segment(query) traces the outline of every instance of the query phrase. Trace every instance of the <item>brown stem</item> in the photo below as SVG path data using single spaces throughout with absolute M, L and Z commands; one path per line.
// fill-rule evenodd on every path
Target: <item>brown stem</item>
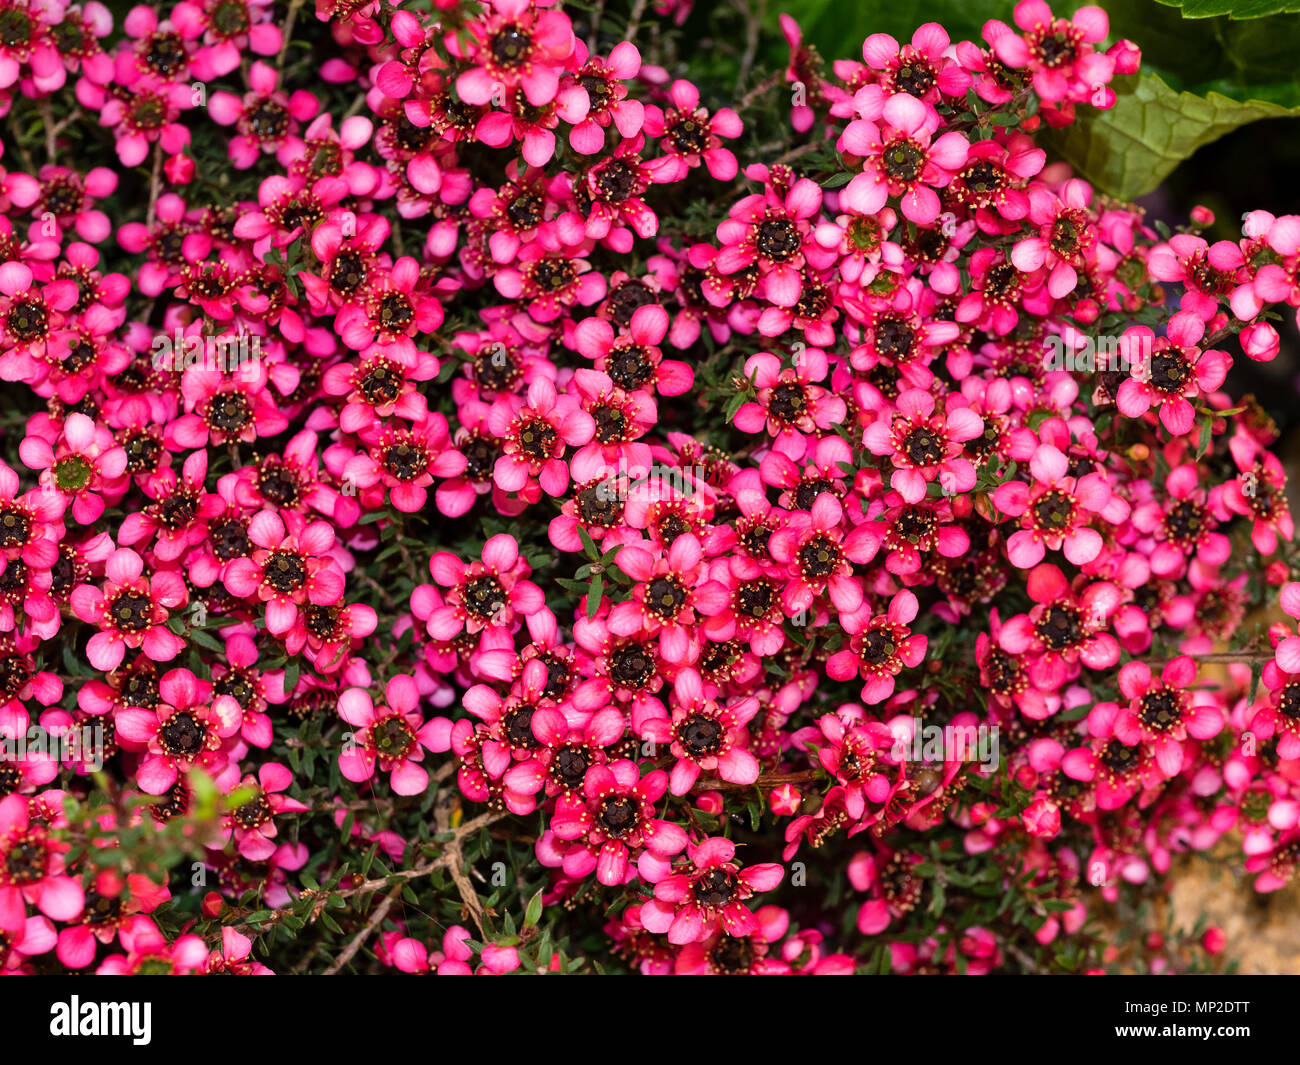
M 162 167 L 163 161 L 161 140 L 155 142 L 154 157 L 150 186 L 150 195 L 146 218 L 146 227 L 151 229 L 154 222 L 156 204 L 161 189 Z
M 329 968 L 325 970 L 324 975 L 336 975 L 353 958 L 367 938 L 371 935 L 384 919 L 403 887 L 400 883 L 394 885 L 377 907 L 365 926 L 351 941 Z
M 624 40 L 630 41 L 634 39 L 642 16 L 646 5 L 646 0 L 635 0 L 634 4 L 627 27 Z
M 811 769 L 798 772 L 763 774 L 752 784 L 738 784 L 714 778 L 698 780 L 692 791 L 724 791 L 747 790 L 752 787 L 772 789 L 786 784 L 795 784 L 806 783 L 816 779 L 817 772 Z

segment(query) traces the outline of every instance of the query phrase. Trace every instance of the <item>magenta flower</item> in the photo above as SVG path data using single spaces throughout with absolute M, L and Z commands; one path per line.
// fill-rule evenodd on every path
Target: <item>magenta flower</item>
M 940 122 L 934 110 L 914 97 L 904 93 L 886 97 L 882 91 L 872 95 L 866 89 L 857 104 L 861 118 L 845 127 L 839 148 L 863 159 L 863 169 L 845 188 L 840 197 L 842 206 L 860 215 L 871 215 L 881 210 L 890 196 L 901 197 L 902 214 L 919 225 L 930 225 L 939 215 L 940 203 L 935 189 L 946 187 L 967 160 L 969 145 L 963 134 L 951 130 L 932 140 Z
M 334 532 L 329 523 L 322 521 L 307 523 L 292 511 L 280 515 L 270 510 L 262 510 L 249 522 L 248 537 L 254 548 L 250 556 L 235 558 L 225 568 L 223 582 L 230 595 L 265 603 L 267 629 L 274 635 L 286 635 L 304 622 L 303 614 L 308 605 L 331 607 L 342 598 L 345 584 L 343 573 L 332 553 L 335 542 Z
M 428 772 L 421 764 L 425 750 L 444 751 L 450 748 L 449 722 L 438 717 L 426 723 L 418 710 L 420 699 L 417 686 L 411 676 L 397 675 L 389 680 L 385 691 L 386 705 L 375 706 L 368 692 L 358 687 L 348 688 L 339 698 L 338 713 L 347 723 L 356 727 L 357 732 L 346 736 L 347 743 L 338 758 L 339 767 L 345 778 L 359 783 L 369 780 L 379 772 L 388 773 L 393 791 L 399 795 L 419 795 L 428 786 Z
M 744 867 L 735 862 L 735 843 L 722 837 L 712 837 L 687 847 L 688 863 L 672 864 L 647 851 L 638 862 L 638 872 L 654 885 L 654 898 L 641 907 L 641 921 L 648 931 L 667 935 L 670 943 L 683 944 L 701 941 L 720 930 L 731 936 L 748 936 L 758 931 L 758 921 L 745 902 L 758 893 L 775 889 L 784 877 L 784 868 L 778 863 L 765 863 Z
M 84 892 L 78 879 L 65 873 L 64 856 L 71 845 L 53 836 L 46 825 L 30 821 L 28 798 L 20 795 L 9 795 L 0 800 L 0 885 L 0 932 L 19 940 L 29 936 L 26 905 L 31 904 L 47 917 L 59 921 L 70 921 L 76 918 L 84 906 Z M 35 948 L 35 936 L 30 936 L 29 946 Z
M 232 697 L 219 695 L 213 697 L 212 686 L 185 669 L 172 669 L 159 680 L 157 703 L 149 708 L 129 706 L 117 713 L 114 719 L 118 737 L 143 754 L 135 778 L 141 790 L 150 795 L 162 795 L 184 774 L 197 766 L 215 775 L 226 764 L 223 742 L 238 733 L 242 717 L 238 705 Z
M 1183 435 L 1191 430 L 1196 415 L 1191 401 L 1214 391 L 1222 384 L 1231 365 L 1231 358 L 1225 351 L 1200 349 L 1198 345 L 1205 334 L 1205 322 L 1191 311 L 1180 311 L 1170 319 L 1166 336 L 1156 338 L 1147 326 L 1131 326 L 1123 335 L 1121 351 L 1127 355 L 1131 363 L 1141 366 L 1143 372 L 1127 377 L 1119 387 L 1115 400 L 1121 412 L 1131 418 L 1140 418 L 1152 408 L 1157 408 L 1161 424 L 1171 435 Z

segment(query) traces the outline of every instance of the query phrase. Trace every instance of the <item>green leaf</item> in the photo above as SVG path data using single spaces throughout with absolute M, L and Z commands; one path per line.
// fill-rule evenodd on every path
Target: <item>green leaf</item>
M 1202 420 L 1198 443 L 1198 447 L 1196 457 L 1199 460 L 1205 453 L 1208 449 L 1211 439 L 1213 420 L 1211 416 L 1205 415 Z
M 523 926 L 526 929 L 537 925 L 540 919 L 542 912 L 542 892 L 539 890 L 529 901 L 526 908 Z
M 1300 115 L 1300 108 L 1289 109 L 1264 101 L 1241 102 L 1212 91 L 1207 97 L 1172 90 L 1159 76 L 1145 72 L 1135 79 L 1123 79 L 1116 85 L 1117 103 L 1112 110 L 1085 113 L 1075 125 L 1051 134 L 1046 141 L 1102 192 L 1127 201 L 1155 189 L 1179 163 L 1199 149 L 1234 129 L 1259 119 Z
M 285 667 L 284 674 L 283 687 L 285 692 L 291 692 L 295 689 L 298 682 L 300 671 L 300 662 L 295 658 L 288 661 Z
M 603 575 L 597 574 L 593 579 L 586 597 L 586 613 L 588 618 L 593 618 L 598 612 L 603 592 Z
M 1276 14 L 1300 12 L 1300 3 L 1295 0 L 1157 0 L 1161 5 L 1180 8 L 1184 18 L 1197 19 L 1225 15 L 1233 19 L 1253 19 Z

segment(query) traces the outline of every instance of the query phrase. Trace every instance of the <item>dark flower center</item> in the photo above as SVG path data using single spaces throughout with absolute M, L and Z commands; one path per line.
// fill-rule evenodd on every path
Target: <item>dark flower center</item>
M 1136 767 L 1141 762 L 1141 753 L 1138 748 L 1125 745 L 1118 740 L 1111 739 L 1101 753 L 1101 760 L 1113 773 L 1121 775 Z
M 552 763 L 551 770 L 553 779 L 565 788 L 572 789 L 580 787 L 591 764 L 587 749 L 579 745 L 567 745 L 557 751 Z
M 586 487 L 576 496 L 576 506 L 578 514 L 584 525 L 605 528 L 613 528 L 621 520 L 624 508 L 613 486 L 607 482 Z
M 670 575 L 656 578 L 650 582 L 645 599 L 645 607 L 665 621 L 673 620 L 687 599 L 687 592 L 676 577 Z
M 467 460 L 466 474 L 471 480 L 482 481 L 491 476 L 497 459 L 501 453 L 499 447 L 489 439 L 475 436 L 461 448 Z
M 250 134 L 260 140 L 276 140 L 284 136 L 289 127 L 290 115 L 286 107 L 273 100 L 265 99 L 258 103 L 249 116 L 248 125 Z
M 961 180 L 967 189 L 976 194 L 978 199 L 985 199 L 998 190 L 1003 184 L 1005 175 L 1000 167 L 988 160 L 980 160 L 965 168 L 961 174 Z
M 29 342 L 45 336 L 47 329 L 47 312 L 44 303 L 38 300 L 18 300 L 11 306 L 7 319 L 8 329 L 19 342 Z
M 898 92 L 906 93 L 921 99 L 926 92 L 936 84 L 937 78 L 929 64 L 919 59 L 913 59 L 898 68 L 894 75 L 894 85 Z
M 917 428 L 910 432 L 905 442 L 904 449 L 909 459 L 917 466 L 927 466 L 937 464 L 943 458 L 943 450 L 938 439 L 932 431 L 927 428 Z
M 269 556 L 265 565 L 265 579 L 275 590 L 283 594 L 291 593 L 301 587 L 306 579 L 306 568 L 301 557 L 293 553 L 285 551 L 276 551 Z
M 777 386 L 772 392 L 769 402 L 769 409 L 773 414 L 787 423 L 791 423 L 798 419 L 805 410 L 807 405 L 803 387 L 796 384 L 785 383 Z
M 1167 688 L 1162 688 L 1144 695 L 1139 699 L 1138 718 L 1150 729 L 1157 732 L 1171 731 L 1182 722 L 1182 700 L 1179 693 Z
M 596 188 L 602 200 L 611 203 L 622 203 L 634 194 L 638 182 L 636 172 L 631 165 L 620 159 L 611 159 L 596 172 L 595 177 Z
M 694 714 L 679 726 L 678 733 L 679 740 L 688 753 L 695 757 L 703 757 L 715 753 L 721 748 L 724 736 L 722 726 L 714 719 L 701 714 Z
M 188 526 L 194 519 L 199 504 L 194 492 L 184 489 L 178 489 L 162 502 L 159 514 L 159 522 L 165 529 L 176 530 Z
M 1057 650 L 1073 646 L 1083 640 L 1083 631 L 1076 611 L 1072 608 L 1057 604 L 1050 605 L 1036 625 L 1039 636 L 1050 649 Z
M 1190 371 L 1186 360 L 1180 352 L 1167 350 L 1151 356 L 1149 383 L 1159 391 L 1174 394 L 1181 394 L 1186 386 Z
M 409 301 L 406 296 L 400 293 L 393 292 L 385 295 L 380 302 L 378 318 L 382 328 L 391 332 L 402 332 L 410 325 L 414 318 L 414 312 Z
M 0 515 L 0 547 L 16 547 L 26 543 L 31 532 L 31 523 L 26 514 L 10 509 L 5 509 Z
M 1052 68 L 1068 64 L 1073 61 L 1077 53 L 1077 47 L 1071 36 L 1067 32 L 1058 31 L 1044 36 L 1038 41 L 1038 51 L 1043 65 Z
M 226 561 L 235 558 L 248 556 L 251 548 L 245 525 L 237 519 L 229 518 L 213 525 L 209 531 L 214 553 L 219 560 Z
M 541 746 L 531 729 L 531 722 L 536 708 L 529 705 L 523 705 L 508 713 L 503 720 L 504 734 L 509 745 L 514 748 L 535 748 Z
M 120 631 L 131 632 L 138 632 L 151 627 L 152 605 L 148 597 L 130 592 L 123 592 L 113 601 L 110 612 L 114 624 Z
M 46 844 L 40 840 L 28 837 L 19 841 L 10 849 L 6 857 L 6 869 L 10 881 L 21 884 L 36 882 L 44 879 L 48 861 L 48 852 Z
M 698 111 L 682 115 L 679 120 L 671 124 L 666 132 L 667 138 L 675 151 L 681 154 L 701 154 L 708 148 L 712 127 Z
M 626 431 L 626 416 L 622 410 L 611 406 L 603 405 L 598 407 L 592 412 L 596 427 L 596 440 L 601 443 L 607 443 L 620 441 L 624 439 Z
M 577 276 L 577 268 L 567 259 L 544 259 L 534 263 L 531 272 L 531 280 L 542 293 L 553 293 L 561 290 L 573 283 Z
M 520 65 L 527 59 L 532 49 L 532 39 L 516 25 L 505 26 L 491 39 L 490 48 L 493 58 L 498 65 L 505 67 L 512 67 Z
M 387 448 L 384 454 L 384 465 L 387 472 L 400 481 L 405 482 L 412 481 L 424 473 L 428 465 L 428 455 L 421 445 L 409 443 L 398 443 Z
M 265 795 L 259 793 L 256 797 L 236 809 L 233 815 L 234 819 L 238 826 L 246 830 L 252 830 L 271 820 L 274 814 L 269 801 Z
M 909 141 L 897 141 L 885 148 L 883 155 L 884 170 L 890 179 L 905 184 L 916 181 L 920 176 L 926 157 L 924 151 Z
M 768 219 L 759 224 L 755 244 L 757 251 L 765 257 L 774 262 L 783 262 L 794 256 L 800 248 L 800 240 L 798 232 L 793 222 L 787 219 Z
M 506 215 L 514 226 L 521 230 L 531 229 L 539 224 L 542 220 L 544 201 L 540 195 L 533 193 L 521 193 L 506 207 Z
M 168 754 L 175 757 L 191 757 L 203 749 L 207 734 L 206 726 L 200 723 L 188 712 L 180 711 L 173 715 L 160 731 L 160 737 L 163 745 Z
M 379 757 L 396 760 L 402 758 L 410 748 L 414 741 L 414 735 L 405 720 L 398 714 L 386 718 L 374 726 L 371 736 L 374 747 Z
M 179 35 L 174 33 L 156 33 L 151 38 L 144 53 L 144 61 L 150 70 L 164 78 L 169 78 L 183 70 L 187 63 L 187 56 Z
M 336 257 L 331 274 L 330 284 L 333 289 L 345 295 L 353 293 L 365 283 L 367 276 L 367 271 L 363 256 L 359 252 L 350 250 L 341 253 Z
M 1184 500 L 1177 503 L 1166 516 L 1165 522 L 1170 538 L 1183 543 L 1193 543 L 1205 530 L 1206 524 L 1204 510 L 1198 503 L 1188 500 Z
M 610 353 L 606 365 L 606 371 L 615 384 L 627 391 L 634 391 L 648 382 L 653 376 L 654 368 L 644 348 L 638 345 L 633 344 L 614 348 Z
M 801 510 L 810 510 L 820 495 L 825 492 L 834 492 L 834 485 L 825 479 L 815 478 L 802 481 L 796 488 L 795 497 L 797 508 Z
M 1068 526 L 1074 512 L 1074 506 L 1067 494 L 1055 489 L 1046 492 L 1034 506 L 1034 513 L 1038 523 L 1043 529 L 1058 530 Z
M 726 905 L 736 893 L 736 881 L 728 871 L 720 868 L 712 868 L 697 880 L 694 887 L 696 899 L 704 906 L 716 908 Z
M 812 579 L 819 579 L 827 577 L 835 571 L 840 564 L 842 556 L 840 547 L 825 536 L 818 535 L 800 548 L 798 554 L 800 568 L 805 577 Z
M 489 575 L 482 575 L 472 579 L 465 585 L 464 602 L 466 610 L 480 618 L 489 619 L 504 607 L 506 600 L 505 592 L 496 577 Z
M 636 828 L 640 819 L 638 804 L 633 798 L 622 796 L 607 798 L 602 804 L 597 820 L 611 838 L 619 839 L 632 833 Z
M 252 417 L 247 399 L 242 392 L 233 391 L 220 394 L 212 399 L 209 405 L 207 419 L 212 427 L 227 433 L 237 433 L 245 427 Z
M 130 436 L 125 443 L 129 471 L 135 473 L 147 472 L 155 468 L 162 451 L 161 441 L 145 431 Z
M 873 667 L 880 667 L 888 664 L 897 651 L 897 647 L 895 643 L 891 632 L 881 629 L 873 629 L 863 634 L 859 655 L 864 662 Z
M 524 424 L 519 431 L 519 446 L 522 453 L 529 458 L 536 460 L 550 459 L 558 435 L 556 431 L 547 421 L 540 419 L 534 419 Z
M 771 609 L 775 598 L 774 588 L 765 578 L 743 584 L 735 593 L 735 600 L 738 612 L 746 616 L 757 619 L 765 617 Z
M 877 324 L 875 330 L 875 350 L 881 356 L 902 362 L 912 351 L 916 340 L 914 330 L 903 320 L 891 317 L 883 317 Z
M 749 939 L 723 936 L 710 954 L 710 961 L 717 971 L 724 974 L 739 974 L 749 972 L 753 963 L 753 949 Z
M 322 640 L 328 639 L 337 632 L 342 614 L 341 610 L 335 606 L 321 606 L 314 604 L 309 604 L 304 611 L 304 617 L 306 628 L 311 635 Z
M 632 644 L 617 648 L 610 652 L 609 676 L 618 686 L 633 690 L 642 688 L 655 672 L 655 659 L 640 644 Z

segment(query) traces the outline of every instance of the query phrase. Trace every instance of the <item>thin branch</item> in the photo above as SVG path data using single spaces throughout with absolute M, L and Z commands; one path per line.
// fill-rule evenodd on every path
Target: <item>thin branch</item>
M 627 27 L 625 35 L 625 41 L 631 41 L 635 36 L 646 5 L 646 0 L 635 0 L 635 1 Z
M 751 9 L 747 0 L 738 0 L 738 4 L 747 20 L 745 48 L 741 58 L 736 85 L 737 93 L 748 79 L 758 48 L 760 27 L 766 8 L 766 0 L 758 0 L 757 11 Z
M 595 56 L 597 49 L 598 31 L 605 7 L 605 0 L 597 0 L 592 14 L 591 24 L 587 42 L 589 54 Z
M 160 193 L 163 161 L 161 139 L 155 143 L 153 166 L 150 185 L 150 194 L 146 218 L 146 228 L 152 228 L 155 218 L 156 203 Z
M 329 968 L 325 970 L 324 975 L 335 975 L 350 962 L 366 939 L 371 935 L 384 919 L 402 889 L 401 883 L 395 885 L 378 905 L 364 928 L 357 934 Z
M 277 59 L 277 70 L 282 70 L 291 39 L 295 20 L 304 0 L 291 0 L 282 30 L 283 34 L 283 43 Z

